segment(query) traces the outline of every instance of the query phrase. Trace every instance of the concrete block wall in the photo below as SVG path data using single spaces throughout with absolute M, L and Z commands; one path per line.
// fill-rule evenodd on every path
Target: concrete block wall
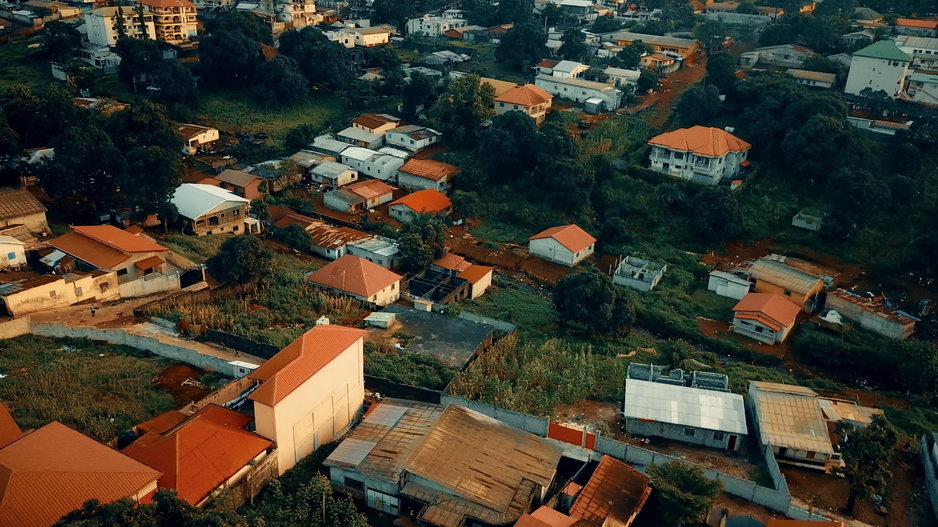
M 0 339 L 7 339 L 25 335 L 30 333 L 30 326 L 29 317 L 22 317 L 13 319 L 0 323 Z
M 162 292 L 176 290 L 180 289 L 180 276 L 176 273 L 168 273 L 154 276 L 150 275 L 146 277 L 120 284 L 119 289 L 121 298 L 131 298 L 149 295 Z

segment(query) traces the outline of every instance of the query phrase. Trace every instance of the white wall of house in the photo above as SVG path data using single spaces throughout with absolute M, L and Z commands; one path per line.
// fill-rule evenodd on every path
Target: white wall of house
M 500 115 L 512 111 L 520 111 L 528 115 L 533 118 L 538 125 L 545 119 L 547 112 L 552 103 L 548 102 L 532 106 L 527 106 L 499 101 L 494 102 L 496 115 Z
M 279 474 L 282 474 L 315 449 L 340 437 L 348 430 L 350 424 L 361 411 L 364 397 L 363 366 L 363 339 L 359 340 L 330 362 L 273 407 L 254 401 L 256 433 L 277 443 Z
M 449 186 L 449 180 L 447 177 L 437 181 L 426 178 L 417 176 L 398 170 L 397 181 L 399 187 L 413 191 L 427 189 L 432 189 L 445 193 Z
M 748 150 L 737 152 L 730 152 L 720 157 L 710 157 L 683 151 L 678 151 L 655 145 L 652 149 L 650 155 L 650 169 L 698 183 L 714 185 L 724 178 L 732 178 L 739 174 L 742 161 L 747 160 Z
M 103 16 L 93 11 L 84 15 L 87 38 L 92 45 L 110 47 L 115 46 L 118 38 L 117 21 L 117 16 Z M 139 23 L 139 15 L 130 8 L 125 8 L 124 13 L 124 31 L 127 36 L 133 38 L 140 38 L 145 37 L 151 39 L 157 38 L 152 14 L 145 14 L 143 27 Z
M 390 131 L 385 135 L 386 143 L 390 146 L 399 146 L 415 152 L 439 142 L 440 136 L 435 135 L 421 139 L 415 139 L 404 133 Z
M 784 341 L 791 329 L 787 327 L 783 327 L 778 332 L 756 320 L 742 319 L 734 317 L 732 328 L 734 332 L 764 343 L 772 344 Z
M 632 435 L 662 437 L 696 445 L 702 445 L 714 448 L 737 450 L 741 442 L 738 434 L 695 427 L 691 427 L 670 423 L 631 418 L 625 418 L 626 431 Z
M 318 183 L 326 183 L 336 187 L 340 187 L 354 182 L 359 179 L 359 174 L 357 170 L 350 168 L 344 170 L 334 177 L 326 178 L 319 174 L 314 170 L 310 172 L 310 177 L 313 182 Z
M 593 254 L 594 250 L 594 244 L 578 252 L 574 253 L 552 238 L 543 238 L 541 239 L 530 240 L 528 249 L 529 253 L 547 260 L 564 265 L 572 267 Z
M 610 111 L 618 108 L 621 102 L 622 92 L 610 84 L 600 83 L 585 83 L 588 81 L 581 81 L 577 83 L 563 82 L 566 80 L 544 75 L 538 75 L 535 80 L 535 86 L 544 90 L 553 95 L 573 100 L 579 103 L 585 102 L 588 98 L 597 97 L 602 99 L 606 110 Z
M 6 307 L 7 312 L 14 316 L 18 316 L 43 310 L 72 305 L 76 303 L 90 300 L 103 301 L 116 299 L 120 297 L 117 275 L 113 273 L 107 273 L 100 276 L 86 275 L 74 281 L 68 281 L 63 278 L 59 280 L 7 295 L 2 299 Z
M 468 25 L 468 21 L 463 19 L 436 17 L 424 17 L 420 18 L 414 18 L 407 21 L 406 26 L 406 34 L 418 34 L 433 37 L 440 37 L 447 31 L 451 29 L 464 27 Z
M 17 268 L 26 265 L 27 261 L 26 259 L 25 246 L 24 242 L 6 242 L 0 241 L 0 270 L 12 268 Z
M 751 284 L 747 281 L 742 279 L 739 281 L 731 280 L 717 275 L 711 274 L 708 281 L 708 290 L 709 290 L 720 296 L 741 300 L 745 295 L 749 293 Z
M 909 81 L 907 89 L 907 94 L 912 100 L 923 104 L 938 105 L 938 82 L 922 82 L 914 78 Z
M 858 95 L 865 89 L 869 88 L 875 92 L 881 90 L 886 92 L 890 97 L 894 97 L 902 90 L 905 80 L 909 73 L 910 61 L 888 60 L 854 55 L 852 59 L 844 91 L 849 94 Z

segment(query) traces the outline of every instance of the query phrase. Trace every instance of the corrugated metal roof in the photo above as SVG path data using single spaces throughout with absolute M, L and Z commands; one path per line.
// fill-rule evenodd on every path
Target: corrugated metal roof
M 604 454 L 596 469 L 570 509 L 569 515 L 586 521 L 592 526 L 603 526 L 608 518 L 612 525 L 630 525 L 632 520 L 642 509 L 650 493 L 650 477 L 623 462 Z
M 6 187 L 0 189 L 0 219 L 11 219 L 46 212 L 46 208 L 31 194 L 26 189 L 14 189 Z
M 340 444 L 328 457 L 331 462 L 331 466 L 335 466 L 347 468 L 357 468 L 361 463 L 372 451 L 377 446 L 377 442 L 350 438 L 346 438 Z
M 407 407 L 388 403 L 377 406 L 365 419 L 366 422 L 381 426 L 393 427 L 407 411 Z
M 626 418 L 644 419 L 684 426 L 745 435 L 748 433 L 746 422 L 743 397 L 737 394 L 651 382 L 631 378 L 626 380 L 624 414 Z
M 759 258 L 748 270 L 752 276 L 758 279 L 792 291 L 801 294 L 809 293 L 813 289 L 821 282 L 820 278 L 777 261 L 765 258 Z
M 764 382 L 750 381 L 750 395 L 759 425 L 761 443 L 798 450 L 823 453 L 830 455 L 834 453 L 827 426 L 817 398 L 817 393 L 807 387 Z

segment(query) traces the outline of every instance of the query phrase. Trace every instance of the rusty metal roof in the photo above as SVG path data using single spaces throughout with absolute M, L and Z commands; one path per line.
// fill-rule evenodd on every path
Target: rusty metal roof
M 46 208 L 31 194 L 26 189 L 14 189 L 6 187 L 0 187 L 0 220 L 12 219 L 34 214 L 46 212 Z
M 614 525 L 628 527 L 643 507 L 651 490 L 649 477 L 623 462 L 609 456 L 603 456 L 592 476 L 570 509 L 569 515 L 588 522 L 584 527 L 603 527 L 607 519 L 615 521 Z

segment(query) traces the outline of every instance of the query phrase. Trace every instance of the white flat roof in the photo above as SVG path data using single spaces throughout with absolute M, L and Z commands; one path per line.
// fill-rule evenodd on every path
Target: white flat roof
M 342 151 L 341 155 L 359 161 L 365 161 L 378 153 L 373 150 L 367 148 L 359 147 L 350 147 Z
M 249 203 L 250 200 L 240 197 L 228 191 L 213 185 L 184 183 L 175 190 L 172 201 L 181 216 L 190 219 L 195 219 L 215 209 L 226 202 L 238 202 Z
M 743 397 L 738 394 L 652 382 L 629 378 L 626 382 L 624 410 L 624 416 L 628 418 L 643 419 L 683 426 L 746 435 L 748 431 L 746 423 L 745 410 Z

